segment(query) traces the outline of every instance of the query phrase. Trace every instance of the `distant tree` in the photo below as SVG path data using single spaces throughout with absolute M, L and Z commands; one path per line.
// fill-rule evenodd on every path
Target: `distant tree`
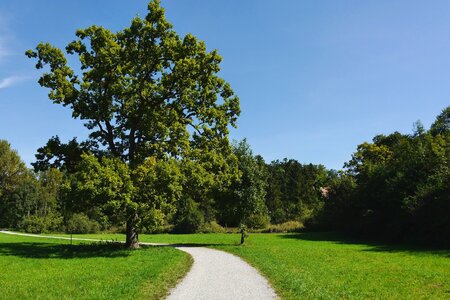
M 58 211 L 59 207 L 59 188 L 62 181 L 62 175 L 59 171 L 54 169 L 36 174 L 27 168 L 20 158 L 16 151 L 12 150 L 8 142 L 0 140 L 0 227 L 7 227 L 28 230 L 35 232 L 40 232 L 52 229 L 58 229 L 61 219 Z
M 64 182 L 63 173 L 55 168 L 51 168 L 46 171 L 42 171 L 37 174 L 38 181 L 39 185 L 39 204 L 42 215 L 47 215 L 52 212 L 61 211 L 61 200 L 60 198 L 61 188 Z
M 433 135 L 448 133 L 450 132 L 450 106 L 448 106 L 437 116 L 435 122 L 431 125 L 430 132 Z
M 238 168 L 241 175 L 239 178 L 233 181 L 228 190 L 223 193 L 219 193 L 218 199 L 219 215 L 220 221 L 228 225 L 235 225 L 244 224 L 250 227 L 258 227 L 266 225 L 269 221 L 267 210 L 264 200 L 266 192 L 267 176 L 266 166 L 261 156 L 254 156 L 250 147 L 245 138 L 243 140 L 234 145 L 234 152 L 238 160 Z
M 4 140 L 0 140 L 0 227 L 7 227 L 14 226 L 17 221 L 17 213 L 15 209 L 15 204 L 12 200 L 12 195 L 18 190 L 25 178 L 29 176 L 28 170 L 25 165 L 21 160 L 17 152 L 13 150 L 8 142 Z
M 23 176 L 27 171 L 25 164 L 21 161 L 20 157 L 16 151 L 12 149 L 9 143 L 5 140 L 0 140 L 0 197 L 6 194 L 15 188 L 21 180 L 21 176 Z
M 387 239 L 399 240 L 403 239 L 414 240 L 443 245 L 450 245 L 450 240 L 441 237 L 450 235 L 450 222 L 448 216 L 450 212 L 450 135 L 446 126 L 448 109 L 445 109 L 436 119 L 429 131 L 417 125 L 412 135 L 396 133 L 388 135 L 379 135 L 374 137 L 372 142 L 359 145 L 351 160 L 346 164 L 347 172 L 336 178 L 330 186 L 330 192 L 326 202 L 323 221 L 336 229 L 343 229 L 365 234 L 375 235 Z
M 36 171 L 46 171 L 52 168 L 56 168 L 70 172 L 73 172 L 76 166 L 81 160 L 81 154 L 89 152 L 98 154 L 96 156 L 101 156 L 102 151 L 97 149 L 97 144 L 93 141 L 89 141 L 78 143 L 75 137 L 66 144 L 62 143 L 61 142 L 58 136 L 50 138 L 45 146 L 42 147 L 37 150 L 36 158 L 36 162 L 32 163 L 32 165 Z
M 314 217 L 320 211 L 323 204 L 323 200 L 319 189 L 327 186 L 329 172 L 323 165 L 303 164 L 293 159 L 285 159 L 281 161 L 277 160 L 268 165 L 269 175 L 267 191 L 266 202 L 271 218 L 274 223 L 280 223 L 292 220 L 304 222 Z
M 99 26 L 93 26 L 76 32 L 78 39 L 68 44 L 66 53 L 78 55 L 81 71 L 76 73 L 68 64 L 63 51 L 48 44 L 40 43 L 34 51 L 30 50 L 25 53 L 28 57 L 37 59 L 36 68 L 50 67 L 38 81 L 41 85 L 50 89 L 49 98 L 55 103 L 70 107 L 73 117 L 86 121 L 85 125 L 90 131 L 90 142 L 96 142 L 107 151 L 106 155 L 115 158 L 111 164 L 119 166 L 118 160 L 128 165 L 119 167 L 125 172 L 133 172 L 151 156 L 163 161 L 169 157 L 195 161 L 205 170 L 219 175 L 214 178 L 221 182 L 221 176 L 233 172 L 229 167 L 232 154 L 228 139 L 229 125 L 234 126 L 239 112 L 239 101 L 228 84 L 217 75 L 221 58 L 216 50 L 208 52 L 204 43 L 189 34 L 182 39 L 172 30 L 172 26 L 165 18 L 164 9 L 160 7 L 160 1 L 156 0 L 149 3 L 147 16 L 143 19 L 135 16 L 130 27 L 116 33 Z M 122 194 L 127 228 L 127 247 L 138 247 L 137 231 L 140 220 L 139 211 L 142 204 L 134 202 L 129 195 L 131 188 Z

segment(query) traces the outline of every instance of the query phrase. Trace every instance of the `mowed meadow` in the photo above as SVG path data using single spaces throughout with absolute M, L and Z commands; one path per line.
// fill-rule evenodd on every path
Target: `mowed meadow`
M 192 262 L 191 258 L 185 253 L 169 247 L 146 247 L 135 251 L 125 250 L 122 244 L 84 242 L 74 241 L 72 246 L 68 240 L 49 239 L 7 235 L 0 233 L 0 299 L 162 299 L 166 294 L 188 270 Z
M 140 241 L 145 242 L 180 244 L 189 244 L 217 248 L 239 256 L 259 270 L 271 283 L 282 299 L 428 299 L 448 299 L 450 295 L 450 251 L 424 249 L 416 246 L 394 245 L 350 239 L 334 233 L 318 233 L 278 234 L 251 234 L 243 246 L 238 245 L 239 238 L 238 234 L 188 234 L 178 235 L 174 234 L 140 235 Z M 155 247 L 138 252 L 141 259 L 138 269 L 150 269 L 158 256 L 153 253 L 171 255 L 174 250 L 167 247 Z M 123 241 L 126 236 L 118 234 L 76 235 L 76 237 Z M 160 272 L 171 271 L 173 276 L 174 269 L 169 267 L 170 262 L 181 264 L 181 254 L 177 263 L 174 257 Z M 177 278 L 183 275 L 185 268 L 176 268 Z M 149 254 L 150 263 L 145 261 L 141 254 Z M 141 284 L 143 287 L 149 284 L 143 279 Z M 11 237 L 2 236 L 2 243 Z M 2 257 L 2 263 L 12 258 Z M 111 259 L 107 263 L 115 264 L 115 260 Z M 159 280 L 156 285 L 165 283 Z M 47 281 L 51 281 L 51 273 Z M 96 259 L 90 262 L 96 264 Z M 5 250 L 0 252 L 4 256 Z M 31 282 L 28 287 L 32 289 Z M 4 284 L 0 289 L 5 289 Z

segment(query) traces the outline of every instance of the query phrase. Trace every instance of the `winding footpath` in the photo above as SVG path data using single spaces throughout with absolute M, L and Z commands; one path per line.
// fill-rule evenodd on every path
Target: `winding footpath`
M 255 269 L 238 257 L 222 251 L 201 247 L 178 247 L 176 248 L 188 253 L 193 257 L 194 261 L 193 266 L 184 279 L 172 290 L 167 299 L 172 300 L 197 299 L 261 299 L 277 299 L 277 296 L 265 278 L 260 275 Z
M 140 243 L 144 245 L 163 246 L 174 246 L 178 249 L 187 253 L 192 256 L 194 262 L 191 269 L 180 283 L 170 291 L 167 300 L 188 300 L 192 299 L 199 300 L 228 300 L 251 299 L 260 300 L 279 299 L 275 292 L 265 278 L 255 269 L 238 257 L 223 251 L 202 247 L 189 247 L 166 244 L 154 243 Z M 70 237 L 45 236 L 5 231 L 0 231 L 0 233 L 43 238 L 48 238 L 70 240 Z M 73 240 L 100 241 L 95 239 L 89 239 L 73 238 Z

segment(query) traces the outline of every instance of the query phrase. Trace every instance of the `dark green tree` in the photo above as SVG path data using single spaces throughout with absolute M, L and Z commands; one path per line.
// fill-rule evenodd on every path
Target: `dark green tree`
M 238 160 L 238 168 L 240 173 L 240 177 L 233 181 L 229 189 L 222 193 L 218 193 L 218 200 L 219 221 L 224 224 L 235 226 L 243 223 L 249 227 L 263 227 L 269 223 L 267 208 L 264 201 L 266 193 L 267 177 L 267 172 L 265 163 L 261 156 L 254 156 L 249 144 L 244 139 L 234 145 L 234 152 Z
M 81 68 L 78 72 L 69 66 L 63 51 L 47 43 L 40 43 L 35 50 L 25 52 L 28 57 L 37 59 L 36 68 L 49 68 L 38 81 L 42 86 L 50 89 L 49 98 L 55 103 L 70 107 L 73 117 L 85 120 L 85 125 L 90 131 L 90 142 L 95 142 L 106 151 L 106 155 L 124 162 L 132 172 L 150 156 L 162 161 L 170 157 L 182 160 L 196 161 L 207 173 L 219 174 L 214 178 L 218 181 L 234 172 L 229 170 L 232 153 L 228 139 L 229 125 L 234 126 L 239 112 L 239 101 L 228 84 L 217 75 L 220 69 L 221 58 L 216 50 L 207 51 L 205 44 L 189 34 L 182 38 L 172 29 L 172 25 L 167 20 L 158 0 L 149 2 L 147 16 L 143 19 L 137 17 L 132 20 L 130 27 L 116 33 L 99 26 L 93 26 L 76 32 L 77 39 L 66 46 L 66 53 L 78 56 Z M 131 198 L 125 207 L 127 226 L 127 246 L 134 247 L 138 246 L 137 233 L 140 217 L 138 213 L 142 201 L 136 202 Z
M 314 217 L 321 209 L 323 204 L 323 200 L 320 192 L 320 188 L 327 186 L 329 172 L 323 165 L 303 164 L 293 159 L 285 159 L 281 161 L 277 160 L 268 165 L 269 175 L 267 191 L 266 202 L 271 218 L 274 223 L 280 223 L 292 220 L 304 222 Z
M 96 153 L 97 156 L 101 156 L 102 151 L 98 150 L 95 141 L 88 141 L 79 143 L 75 137 L 66 144 L 62 143 L 57 135 L 54 137 L 50 138 L 46 145 L 37 150 L 36 158 L 36 162 L 32 163 L 32 165 L 36 171 L 46 171 L 52 168 L 57 168 L 64 171 L 73 172 L 76 166 L 81 160 L 81 154 L 87 152 Z
M 448 106 L 438 115 L 434 123 L 431 125 L 430 132 L 432 135 L 443 134 L 448 134 L 450 131 L 450 106 Z
M 17 152 L 11 148 L 10 144 L 5 140 L 0 140 L 0 227 L 8 227 L 17 225 L 17 213 L 15 208 L 15 204 L 12 198 L 13 194 L 22 186 L 22 182 L 29 174 L 29 173 L 25 165 L 21 160 Z
M 444 237 L 450 234 L 450 224 L 448 216 L 450 212 L 450 200 L 449 196 L 450 178 L 450 135 L 448 129 L 448 108 L 438 116 L 428 132 L 421 126 L 417 126 L 412 134 L 401 134 L 397 132 L 389 135 L 377 135 L 372 142 L 359 145 L 351 160 L 346 164 L 347 172 L 344 176 L 338 176 L 330 187 L 330 192 L 325 206 L 324 221 L 336 229 L 342 229 L 392 240 L 399 240 L 406 239 L 448 246 L 450 241 Z

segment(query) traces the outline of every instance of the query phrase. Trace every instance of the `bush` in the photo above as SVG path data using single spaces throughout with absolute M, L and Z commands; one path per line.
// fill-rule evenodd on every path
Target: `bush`
M 296 221 L 290 221 L 280 224 L 275 224 L 271 225 L 266 229 L 265 229 L 260 232 L 267 233 L 282 233 L 293 232 L 297 232 L 301 231 L 304 227 L 303 223 Z
M 223 227 L 215 221 L 210 221 L 212 222 L 204 223 L 199 230 L 200 232 L 205 233 L 225 233 L 226 231 L 224 227 Z
M 245 224 L 248 228 L 255 229 L 262 229 L 267 227 L 270 223 L 270 218 L 268 215 L 262 214 L 252 214 L 245 220 Z
M 21 221 L 19 225 L 19 229 L 31 233 L 44 233 L 48 232 L 57 231 L 61 228 L 62 222 L 62 217 L 58 214 L 50 214 L 46 216 L 31 215 L 26 217 Z
M 100 227 L 99 223 L 95 221 L 88 218 L 85 214 L 81 213 L 76 213 L 72 215 L 72 216 L 68 221 L 67 223 L 66 232 L 69 233 L 83 234 L 88 233 L 95 233 L 99 231 Z
M 154 226 L 150 227 L 146 227 L 141 229 L 141 233 L 148 234 L 156 234 L 169 233 L 173 231 L 174 230 L 174 226 L 169 224 L 169 225 Z

